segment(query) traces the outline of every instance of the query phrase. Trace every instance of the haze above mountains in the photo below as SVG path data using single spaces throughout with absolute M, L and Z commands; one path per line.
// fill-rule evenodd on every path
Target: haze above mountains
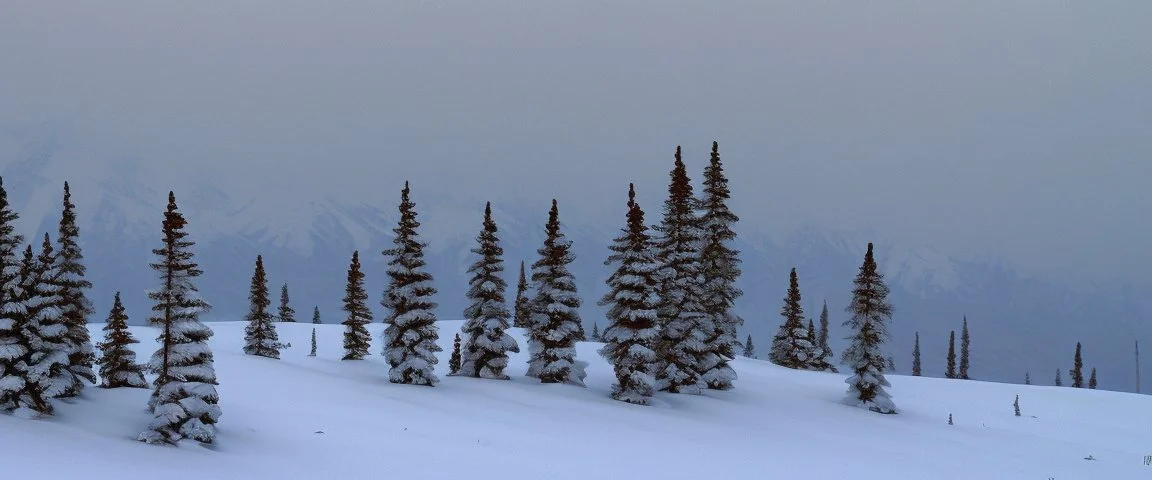
M 301 317 L 318 304 L 327 322 L 335 322 L 349 254 L 357 247 L 366 258 L 373 303 L 383 287 L 383 257 L 402 183 L 411 180 L 440 292 L 441 316 L 455 319 L 463 309 L 464 271 L 485 200 L 493 200 L 508 255 L 510 281 L 519 260 L 533 261 L 550 199 L 555 197 L 579 258 L 575 266 L 589 324 L 598 318 L 606 247 L 623 222 L 624 192 L 633 181 L 651 222 L 657 221 L 675 145 L 683 145 L 693 180 L 699 180 L 711 140 L 718 140 L 732 183 L 746 271 L 739 309 L 760 346 L 776 331 L 789 268 L 798 267 L 806 303 L 816 309 L 824 298 L 839 318 L 866 241 L 876 241 L 897 309 L 891 350 L 899 371 L 908 372 L 913 332 L 921 332 L 927 374 L 941 374 L 947 334 L 967 314 L 973 330 L 974 376 L 990 380 L 1050 382 L 1056 368 L 1069 369 L 1075 341 L 1085 342 L 1086 365 L 1099 367 L 1102 388 L 1132 390 L 1132 339 L 1152 340 L 1152 302 L 1149 291 L 1152 197 L 1145 192 L 1152 156 L 1152 36 L 1140 21 L 1152 15 L 1150 4 L 1073 5 L 991 2 L 939 5 L 745 2 L 583 2 L 561 5 L 520 2 L 343 2 L 339 5 L 260 1 L 170 5 L 121 2 L 68 6 L 16 1 L 0 17 L 0 57 L 6 66 L 0 90 L 0 169 L 28 235 L 54 227 L 62 181 L 72 181 L 100 320 L 115 289 L 123 290 L 134 321 L 146 318 L 143 290 L 154 286 L 148 266 L 167 190 L 175 190 L 206 270 L 202 287 L 220 319 L 242 317 L 254 256 L 265 254 L 273 282 L 289 281 Z

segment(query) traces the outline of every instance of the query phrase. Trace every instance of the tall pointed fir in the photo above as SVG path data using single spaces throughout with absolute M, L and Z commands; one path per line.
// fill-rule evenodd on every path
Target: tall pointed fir
M 674 167 L 670 173 L 669 194 L 663 205 L 663 217 L 660 225 L 653 228 L 660 234 L 655 243 L 656 258 L 660 283 L 659 292 L 658 316 L 661 333 L 657 346 L 660 362 L 656 376 L 658 390 L 674 393 L 699 394 L 705 383 L 701 377 L 702 372 L 715 374 L 709 366 L 722 365 L 723 359 L 708 342 L 716 333 L 712 317 L 707 312 L 703 300 L 705 293 L 702 278 L 701 256 L 698 251 L 701 244 L 700 222 L 695 212 L 692 187 L 678 145 L 675 155 Z
M 529 328 L 530 324 L 531 308 L 531 300 L 527 293 L 528 285 L 525 268 L 525 262 L 521 261 L 520 266 L 518 283 L 514 306 L 514 315 L 513 326 L 519 328 Z
M 741 346 L 736 331 L 745 323 L 733 310 L 735 300 L 743 294 L 735 285 L 741 274 L 739 252 L 731 246 L 736 237 L 734 226 L 740 218 L 732 213 L 727 204 L 731 194 L 718 151 L 718 142 L 713 142 L 709 166 L 704 169 L 702 196 L 699 201 L 702 244 L 700 255 L 701 261 L 700 265 L 704 292 L 702 299 L 704 310 L 710 315 L 712 331 L 705 345 L 711 353 L 700 366 L 701 378 L 709 389 L 724 390 L 731 389 L 737 376 L 727 363 L 735 357 L 736 349 Z
M 104 340 L 96 345 L 101 352 L 101 356 L 98 361 L 99 366 L 100 386 L 104 388 L 147 388 L 147 384 L 140 365 L 136 361 L 136 355 L 130 345 L 140 343 L 131 334 L 127 326 L 128 317 L 121 302 L 120 293 L 116 292 L 113 305 L 104 328 Z
M 884 375 L 889 360 L 882 352 L 883 345 L 889 336 L 887 323 L 891 320 L 893 309 L 887 300 L 889 289 L 886 285 L 874 259 L 873 245 L 869 242 L 862 266 L 854 282 L 853 298 L 848 310 L 852 317 L 843 324 L 853 331 L 850 345 L 842 354 L 842 363 L 851 367 L 853 375 L 844 381 L 850 385 L 844 403 L 866 408 L 872 411 L 885 414 L 897 413 L 896 408 L 885 388 L 890 386 Z
M 449 376 L 454 376 L 460 374 L 461 365 L 462 361 L 461 356 L 461 341 L 460 334 L 456 333 L 454 336 L 453 345 L 448 364 L 449 368 Z
M 19 285 L 21 264 L 19 256 L 24 237 L 16 232 L 14 222 L 20 217 L 10 207 L 3 184 L 3 178 L 0 176 L 0 410 L 9 411 L 14 408 L 15 397 L 24 382 L 16 366 L 27 350 L 22 341 L 23 319 L 25 308 L 19 297 L 22 293 Z
M 921 376 L 921 356 L 919 336 L 918 332 L 915 332 L 915 340 L 913 353 L 912 372 L 912 376 Z
M 243 349 L 245 354 L 275 359 L 280 359 L 280 350 L 285 347 L 279 341 L 273 316 L 269 313 L 268 309 L 271 303 L 262 258 L 259 254 L 256 260 L 254 273 L 251 281 L 249 298 L 250 304 L 249 311 L 245 318 L 248 323 L 245 329 L 245 345 Z
M 1090 376 L 1088 383 L 1088 389 L 1097 389 L 1097 383 L 1096 368 L 1092 368 Z
M 601 337 L 601 333 L 599 327 L 598 322 L 593 322 L 593 329 L 589 340 L 593 342 L 600 342 L 602 341 Z
M 612 398 L 633 404 L 648 405 L 655 389 L 655 373 L 659 358 L 655 349 L 659 333 L 657 313 L 659 281 L 656 276 L 658 266 L 653 255 L 652 243 L 641 207 L 636 203 L 633 185 L 629 184 L 628 211 L 626 215 L 626 226 L 610 247 L 612 253 L 603 264 L 616 267 L 606 281 L 608 291 L 597 304 L 608 307 L 607 315 L 608 325 L 600 336 L 605 345 L 598 351 L 613 367 L 617 381 L 613 387 Z
M 46 233 L 40 254 L 34 258 L 31 246 L 26 248 L 20 271 L 20 300 L 24 308 L 21 324 L 21 343 L 26 350 L 16 366 L 22 377 L 22 385 L 16 394 L 14 406 L 18 415 L 30 418 L 54 414 L 54 408 L 51 399 L 62 396 L 72 383 L 73 378 L 68 368 L 68 355 L 71 351 L 67 336 L 67 325 L 61 314 L 62 299 L 57 279 L 56 259 L 50 239 Z
M 311 339 L 310 352 L 308 356 L 313 357 L 317 356 L 317 343 L 316 328 L 314 326 L 311 333 Z
M 830 318 L 826 300 L 824 301 L 821 314 L 819 320 L 819 325 L 817 335 L 817 342 L 816 349 L 818 370 L 826 371 L 835 373 L 839 371 L 831 362 L 834 354 L 828 342 Z
M 414 204 L 410 199 L 409 184 L 405 182 L 399 207 L 400 219 L 394 231 L 393 248 L 385 250 L 383 254 L 389 257 L 387 273 L 390 280 L 381 303 L 387 311 L 383 354 L 390 365 L 389 380 L 393 383 L 432 386 L 439 382 L 434 373 L 434 367 L 438 361 L 436 353 L 442 350 L 436 343 L 439 334 L 434 311 L 437 305 L 431 300 L 437 291 L 432 284 L 433 276 L 425 270 L 426 265 L 423 249 L 426 245 L 419 240 L 417 215 Z
M 1062 378 L 1062 374 L 1061 370 L 1057 367 L 1056 374 L 1054 384 L 1056 386 L 1062 386 L 1063 384 Z
M 163 223 L 163 247 L 152 250 L 159 260 L 150 266 L 160 274 L 161 288 L 148 294 L 154 302 L 151 324 L 162 329 L 157 339 L 159 346 L 147 366 L 156 376 L 153 392 L 147 406 L 155 417 L 138 439 L 148 443 L 175 443 L 185 437 L 204 443 L 212 443 L 215 439 L 217 423 L 221 415 L 213 356 L 208 342 L 214 332 L 199 320 L 199 315 L 212 307 L 200 297 L 194 280 L 203 273 L 193 259 L 191 248 L 194 244 L 184 230 L 188 222 L 178 210 L 174 194 L 170 192 Z
M 498 235 L 498 228 L 492 217 L 490 203 L 486 203 L 481 232 L 477 235 L 477 245 L 471 252 L 480 257 L 467 269 L 471 277 L 467 296 L 471 302 L 464 312 L 466 320 L 461 328 L 466 337 L 462 350 L 461 374 L 473 377 L 497 379 L 510 379 L 504 372 L 509 360 L 509 352 L 518 353 L 520 349 L 516 341 L 506 331 L 510 326 L 511 314 L 507 309 L 505 299 L 506 283 L 502 275 L 504 271 L 503 252 Z
M 323 322 L 322 323 L 320 312 L 318 306 L 316 306 L 315 305 L 312 319 L 312 323 L 315 324 L 322 324 Z
M 574 278 L 567 267 L 575 258 L 571 250 L 572 244 L 560 230 L 557 201 L 553 199 L 545 229 L 546 235 L 543 246 L 537 250 L 539 258 L 532 266 L 532 279 L 536 293 L 532 300 L 528 339 L 529 357 L 528 376 L 539 378 L 542 383 L 570 383 L 583 385 L 585 363 L 577 361 L 575 344 L 585 337 L 578 310 L 581 304 Z
M 1084 388 L 1083 364 L 1081 354 L 1081 346 L 1080 342 L 1077 342 L 1074 357 L 1074 366 L 1070 371 L 1070 377 L 1072 381 L 1072 387 L 1077 388 Z
M 59 251 L 57 256 L 61 302 L 61 313 L 68 328 L 67 339 L 69 346 L 69 371 L 72 376 L 72 382 L 62 396 L 69 397 L 77 395 L 84 389 L 85 383 L 93 384 L 97 381 L 93 368 L 95 356 L 88 328 L 88 318 L 94 311 L 85 291 L 93 286 L 85 277 L 86 268 L 82 262 L 84 256 L 78 243 L 79 230 L 76 222 L 75 205 L 71 202 L 70 185 L 65 181 L 63 197 L 63 208 L 58 230 L 58 239 Z
M 347 314 L 346 319 L 341 323 L 346 327 L 343 338 L 344 354 L 341 360 L 359 360 L 369 355 L 371 336 L 365 326 L 373 321 L 372 314 L 367 305 L 368 297 L 364 287 L 364 275 L 361 271 L 358 251 L 354 251 L 347 273 L 346 293 L 343 299 L 343 311 Z
M 808 339 L 807 330 L 804 323 L 804 314 L 801 304 L 801 295 L 799 290 L 797 273 L 794 267 L 790 274 L 789 286 L 780 314 L 784 319 L 773 341 L 769 357 L 770 361 L 778 365 L 794 369 L 806 369 L 814 358 L 815 345 L 811 344 Z
M 956 378 L 956 364 L 955 341 L 955 332 L 951 331 L 950 333 L 947 357 L 946 372 L 945 374 L 946 378 L 952 379 Z
M 965 315 L 963 319 L 961 338 L 961 347 L 960 360 L 958 370 L 958 378 L 963 379 L 969 379 L 968 371 L 969 369 L 969 358 L 970 338 L 968 330 L 968 323 Z
M 749 358 L 753 359 L 757 359 L 756 349 L 752 339 L 752 335 L 748 334 L 745 342 L 743 348 L 743 356 Z
M 290 305 L 290 300 L 287 282 L 282 285 L 280 298 L 280 302 L 277 313 L 277 319 L 281 322 L 292 323 L 296 323 L 295 314 L 295 310 Z

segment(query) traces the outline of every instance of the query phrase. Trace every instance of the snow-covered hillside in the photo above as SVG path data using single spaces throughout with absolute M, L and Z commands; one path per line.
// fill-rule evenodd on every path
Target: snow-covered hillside
M 318 327 L 319 357 L 307 357 L 311 324 L 278 324 L 281 338 L 295 345 L 278 360 L 242 355 L 243 323 L 212 323 L 223 413 L 216 445 L 207 448 L 188 441 L 177 448 L 146 445 L 133 440 L 151 418 L 144 411 L 147 389 L 87 390 L 84 396 L 60 407 L 55 418 L 34 421 L 0 415 L 0 469 L 3 478 L 230 479 L 295 478 L 307 479 L 448 478 L 517 479 L 661 478 L 666 479 L 760 478 L 879 479 L 1137 479 L 1152 475 L 1143 457 L 1151 454 L 1152 397 L 1092 390 L 889 376 L 900 415 L 881 415 L 838 403 L 844 394 L 843 375 L 792 371 L 757 360 L 739 359 L 733 364 L 740 376 L 736 390 L 695 396 L 661 394 L 649 408 L 609 400 L 612 369 L 595 354 L 596 344 L 579 344 L 579 358 L 590 362 L 587 388 L 541 384 L 523 376 L 524 356 L 513 357 L 510 382 L 444 376 L 451 337 L 461 322 L 441 321 L 441 384 L 434 388 L 390 384 L 377 346 L 367 361 L 340 362 L 342 326 L 325 324 Z M 152 328 L 134 327 L 139 355 L 145 359 L 154 347 Z M 1015 418 L 1011 402 L 1018 393 L 1024 416 Z M 92 324 L 94 337 L 103 325 Z M 950 413 L 956 425 L 946 425 Z

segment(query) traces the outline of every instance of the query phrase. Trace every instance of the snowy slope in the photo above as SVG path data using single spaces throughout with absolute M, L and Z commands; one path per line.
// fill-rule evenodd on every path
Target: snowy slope
M 132 440 L 146 425 L 146 389 L 87 390 L 84 397 L 60 408 L 56 418 L 36 421 L 0 416 L 3 478 L 232 479 L 290 478 L 519 479 L 659 478 L 668 479 L 726 478 L 915 479 L 1134 479 L 1152 476 L 1152 467 L 1143 466 L 1143 456 L 1151 453 L 1152 397 L 1110 392 L 892 376 L 892 393 L 903 414 L 887 417 L 837 403 L 845 390 L 842 375 L 791 371 L 760 361 L 740 359 L 733 364 L 741 377 L 736 390 L 699 396 L 659 395 L 653 407 L 633 406 L 608 399 L 612 370 L 595 354 L 596 344 L 580 344 L 578 357 L 590 362 L 588 388 L 540 384 L 523 377 L 524 357 L 514 358 L 509 382 L 443 377 L 450 340 L 460 321 L 439 322 L 442 337 L 441 384 L 433 388 L 389 384 L 377 347 L 368 361 L 339 362 L 342 326 L 319 326 L 319 357 L 307 358 L 311 324 L 279 324 L 281 338 L 293 344 L 280 361 L 242 355 L 242 323 L 212 323 L 223 414 L 217 444 L 207 449 L 189 441 L 176 448 L 143 445 Z M 154 330 L 134 326 L 142 357 L 152 351 Z M 1014 418 L 1011 403 L 1019 393 L 1025 417 Z M 949 412 L 955 416 L 956 426 L 945 424 Z

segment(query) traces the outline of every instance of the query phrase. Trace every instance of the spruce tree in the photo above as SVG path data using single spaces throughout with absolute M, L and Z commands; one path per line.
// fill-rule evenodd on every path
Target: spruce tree
M 541 379 L 541 383 L 570 383 L 583 385 L 585 364 L 576 360 L 576 343 L 585 337 L 578 309 L 582 302 L 578 295 L 575 281 L 567 266 L 576 258 L 571 251 L 572 244 L 560 230 L 557 201 L 553 199 L 545 229 L 546 235 L 543 246 L 537 250 L 539 258 L 532 266 L 532 279 L 536 293 L 532 301 L 528 342 L 530 358 L 527 375 Z
M 951 330 L 950 334 L 947 358 L 946 375 L 945 373 L 946 378 L 952 379 L 956 378 L 956 365 L 955 342 L 955 332 Z
M 825 365 L 824 370 L 835 373 L 839 370 L 830 362 L 834 355 L 832 350 L 828 343 L 830 318 L 826 300 L 824 302 L 822 310 L 819 320 L 819 328 L 817 336 L 818 356 L 820 365 Z
M 466 319 L 462 329 L 467 337 L 462 351 L 463 357 L 459 368 L 463 375 L 474 377 L 496 379 L 510 379 L 504 372 L 509 360 L 508 352 L 519 353 L 520 349 L 516 341 L 506 332 L 510 326 L 511 314 L 506 307 L 505 294 L 507 286 L 502 275 L 504 271 L 503 252 L 498 235 L 498 229 L 492 217 L 490 202 L 486 207 L 481 231 L 477 237 L 477 246 L 470 251 L 479 257 L 467 270 L 471 275 L 470 288 L 466 295 L 472 302 L 463 312 Z
M 354 251 L 347 274 L 346 293 L 343 299 L 343 311 L 347 313 L 347 317 L 342 323 L 345 327 L 343 346 L 345 353 L 341 360 L 359 360 L 369 355 L 371 337 L 365 325 L 372 323 L 372 314 L 366 303 L 368 297 L 364 287 L 364 275 L 361 271 L 358 251 Z
M 67 324 L 60 314 L 62 301 L 57 280 L 57 261 L 49 238 L 46 233 L 41 253 L 34 257 L 31 245 L 26 248 L 20 271 L 20 301 L 23 307 L 21 326 L 21 343 L 24 347 L 24 354 L 17 363 L 16 368 L 23 380 L 15 398 L 14 406 L 18 414 L 29 418 L 54 414 L 51 398 L 62 396 L 72 384 L 73 378 L 68 368 L 68 355 L 71 351 L 67 336 Z
M 795 369 L 806 369 L 815 360 L 815 345 L 809 342 L 807 331 L 804 322 L 804 314 L 801 304 L 801 295 L 799 290 L 797 273 L 794 267 L 790 274 L 789 287 L 780 314 L 784 319 L 774 339 L 769 357 L 770 361 L 784 367 Z
M 531 306 L 531 300 L 527 293 L 528 285 L 525 269 L 525 262 L 521 260 L 517 290 L 514 308 L 514 319 L 513 326 L 519 328 L 524 328 L 526 329 L 530 327 Z
M 314 358 L 317 354 L 317 343 L 316 328 L 313 326 L 311 334 L 311 346 L 309 356 Z
M 218 404 L 217 382 L 212 351 L 208 343 L 214 332 L 199 320 L 199 315 L 212 307 L 199 296 L 194 280 L 202 274 L 191 250 L 195 243 L 187 238 L 185 218 L 178 211 L 174 194 L 170 192 L 163 223 L 163 246 L 152 251 L 159 259 L 150 266 L 161 274 L 161 288 L 148 294 L 154 302 L 151 323 L 162 330 L 157 339 L 159 346 L 147 366 L 156 376 L 148 406 L 155 418 L 137 439 L 149 443 L 175 443 L 185 437 L 204 443 L 215 441 L 216 425 L 222 412 Z
M 273 317 L 268 311 L 270 304 L 269 294 L 262 256 L 258 255 L 256 260 L 254 273 L 251 281 L 249 298 L 250 302 L 250 309 L 245 319 L 248 323 L 245 329 L 245 346 L 243 350 L 245 354 L 275 359 L 280 359 L 280 350 L 285 347 L 279 341 Z
M 630 183 L 627 203 L 626 226 L 609 247 L 611 253 L 603 265 L 616 267 L 606 281 L 608 292 L 599 300 L 598 305 L 609 307 L 606 315 L 608 324 L 599 339 L 606 344 L 598 351 L 612 366 L 617 380 L 613 387 L 612 398 L 633 404 L 648 405 L 655 389 L 655 374 L 658 358 L 655 348 L 659 332 L 656 311 L 659 282 L 656 276 L 657 264 L 653 255 L 651 238 L 644 217 L 644 212 L 635 200 L 635 190 Z M 594 329 L 594 337 L 599 333 Z
M 889 289 L 886 285 L 874 259 L 873 245 L 869 242 L 864 261 L 854 282 L 853 299 L 847 310 L 853 315 L 844 323 L 853 333 L 850 346 L 842 353 L 842 363 L 851 366 L 854 374 L 845 381 L 850 386 L 844 403 L 860 406 L 879 413 L 890 414 L 898 413 L 885 387 L 891 386 L 883 375 L 888 362 L 881 349 L 889 334 L 887 324 L 891 319 L 893 309 L 887 300 Z
M 748 334 L 745 343 L 743 347 L 743 356 L 753 359 L 757 359 L 756 349 L 752 339 L 752 335 Z
M 1097 383 L 1096 368 L 1092 368 L 1090 377 L 1088 383 L 1088 389 L 1097 389 Z
M 590 341 L 595 342 L 601 342 L 601 334 L 599 329 L 598 322 L 594 322 L 593 329 L 591 334 Z
M 387 274 L 390 280 L 381 303 L 386 310 L 383 354 L 390 365 L 389 382 L 396 383 L 429 386 L 434 386 L 438 381 L 433 368 L 439 362 L 435 353 L 442 350 L 437 344 L 438 332 L 434 310 L 437 305 L 431 300 L 437 291 L 433 286 L 433 276 L 425 270 L 426 264 L 423 251 L 426 244 L 419 240 L 417 215 L 414 204 L 409 197 L 410 192 L 409 185 L 405 182 L 399 207 L 400 219 L 394 231 L 393 248 L 384 250 L 383 254 L 389 257 Z
M 698 394 L 705 383 L 700 376 L 708 372 L 712 381 L 723 380 L 726 374 L 714 370 L 723 366 L 723 359 L 708 342 L 715 334 L 716 330 L 703 302 L 704 286 L 701 280 L 701 257 L 698 251 L 701 241 L 700 222 L 695 213 L 692 186 L 677 146 L 674 167 L 670 173 L 669 194 L 663 205 L 663 217 L 660 225 L 653 228 L 659 233 L 655 248 L 660 280 L 658 313 L 661 333 L 657 348 L 661 359 L 656 378 L 658 390 L 674 393 Z M 734 373 L 728 376 L 730 380 L 736 378 Z
M 1026 372 L 1025 379 L 1025 384 L 1027 385 L 1031 385 L 1030 376 L 1030 372 Z
M 1058 368 L 1056 371 L 1055 381 L 1054 385 L 1057 386 L 1061 386 L 1063 385 L 1062 378 L 1062 374 L 1060 369 Z
M 315 305 L 312 319 L 312 323 L 315 324 L 322 324 L 320 312 L 318 306 L 316 306 Z
M 65 181 L 63 197 L 63 208 L 58 230 L 59 253 L 57 258 L 61 301 L 61 313 L 68 328 L 67 339 L 69 346 L 69 371 L 73 378 L 66 392 L 60 396 L 69 397 L 77 395 L 85 388 L 85 382 L 93 384 L 97 381 L 93 368 L 95 356 L 88 328 L 88 316 L 94 312 L 85 291 L 93 286 L 85 277 L 86 268 L 82 262 L 84 256 L 78 243 L 79 230 L 76 221 L 75 206 L 71 201 L 69 184 Z
M 280 322 L 294 323 L 296 322 L 295 315 L 295 310 L 290 305 L 290 300 L 287 282 L 282 287 L 281 291 L 280 302 L 278 310 L 277 317 Z
M 120 293 L 116 292 L 114 299 L 114 304 L 109 314 L 106 325 L 103 329 L 105 333 L 103 342 L 96 344 L 102 355 L 98 362 L 99 366 L 100 386 L 104 388 L 148 388 L 141 366 L 136 363 L 136 355 L 130 345 L 140 343 L 132 335 L 127 326 L 128 317 L 121 302 Z
M 1019 402 L 1019 395 L 1017 394 L 1016 396 L 1013 404 L 1014 408 L 1014 413 L 1016 417 L 1020 417 L 1021 416 L 1021 412 Z
M 727 204 L 731 194 L 718 150 L 718 142 L 713 142 L 709 165 L 704 169 L 702 196 L 699 202 L 700 212 L 699 225 L 701 229 L 700 268 L 703 285 L 702 306 L 709 315 L 712 330 L 705 345 L 711 354 L 705 357 L 705 362 L 700 365 L 701 379 L 709 389 L 726 390 L 733 388 L 736 374 L 727 363 L 735 357 L 736 348 L 740 346 L 737 331 L 745 322 L 733 310 L 735 302 L 743 293 L 734 285 L 741 274 L 739 252 L 731 246 L 736 237 L 734 226 L 739 220 Z
M 462 366 L 461 339 L 459 333 L 457 333 L 454 338 L 453 347 L 448 364 L 449 366 L 449 376 L 454 376 L 459 374 Z
M 915 334 L 915 339 L 913 355 L 912 372 L 912 376 L 921 376 L 921 353 L 920 348 L 919 335 L 917 331 Z
M 23 294 L 19 286 L 21 265 L 19 254 L 25 237 L 15 232 L 14 223 L 20 216 L 10 208 L 3 184 L 3 178 L 0 176 L 0 410 L 7 411 L 13 409 L 16 395 L 22 384 L 22 376 L 15 367 L 27 350 L 22 341 L 24 306 L 18 297 Z
M 968 373 L 969 365 L 969 356 L 970 340 L 966 315 L 963 319 L 961 338 L 961 347 L 960 360 L 958 374 L 958 378 L 963 379 L 969 379 Z
M 1072 381 L 1072 388 L 1084 388 L 1083 365 L 1081 354 L 1081 344 L 1077 342 L 1074 357 L 1074 366 L 1072 370 L 1070 370 L 1070 377 Z

